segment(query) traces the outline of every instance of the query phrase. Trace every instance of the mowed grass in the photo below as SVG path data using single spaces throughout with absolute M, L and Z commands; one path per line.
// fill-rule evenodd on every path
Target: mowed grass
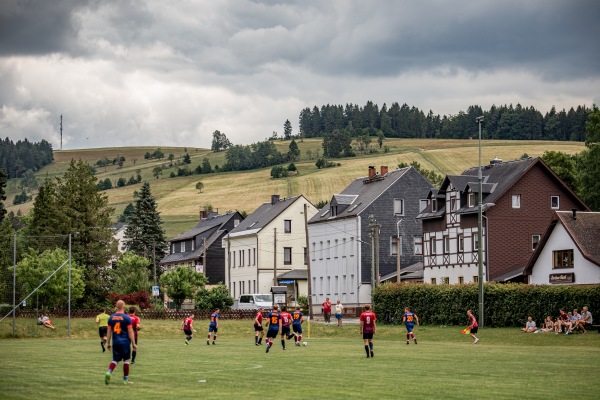
M 143 320 L 136 365 L 131 367 L 130 380 L 135 383 L 127 387 L 122 386 L 122 363 L 117 368 L 110 386 L 104 386 L 103 375 L 111 359 L 109 352 L 101 353 L 93 319 L 72 320 L 72 338 L 66 339 L 66 320 L 58 319 L 56 332 L 36 327 L 34 321 L 19 320 L 19 334 L 36 334 L 36 338 L 0 340 L 0 392 L 5 399 L 56 398 L 103 398 L 120 397 L 154 399 L 174 398 L 247 399 L 263 398 L 316 399 L 376 398 L 381 399 L 481 398 L 510 399 L 521 397 L 530 399 L 545 398 L 559 387 L 577 388 L 577 398 L 597 399 L 600 392 L 600 335 L 594 331 L 585 335 L 523 334 L 517 329 L 482 329 L 479 334 L 481 342 L 474 346 L 469 337 L 460 334 L 461 327 L 419 327 L 415 329 L 419 344 L 406 346 L 404 328 L 399 326 L 379 326 L 374 342 L 375 358 L 367 360 L 356 323 L 340 327 L 312 323 L 310 339 L 304 325 L 307 347 L 296 348 L 289 341 L 285 352 L 278 340 L 268 355 L 264 346 L 254 346 L 251 321 L 221 321 L 217 345 L 206 346 L 207 321 L 195 321 L 196 335 L 189 346 L 185 346 L 179 321 L 163 321 Z M 0 335 L 5 338 L 11 324 L 5 320 L 0 326 Z

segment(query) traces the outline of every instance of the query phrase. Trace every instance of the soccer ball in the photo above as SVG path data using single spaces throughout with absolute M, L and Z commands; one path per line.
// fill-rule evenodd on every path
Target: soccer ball
M 308 343 L 305 341 L 304 343 L 303 341 L 303 346 L 307 346 Z

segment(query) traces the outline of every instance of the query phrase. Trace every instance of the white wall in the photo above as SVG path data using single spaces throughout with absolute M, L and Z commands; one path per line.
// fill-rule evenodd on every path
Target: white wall
M 549 275 L 561 273 L 575 273 L 575 284 L 596 284 L 600 283 L 600 267 L 585 259 L 559 220 L 550 236 L 536 262 L 532 269 L 532 272 L 529 278 L 529 284 L 549 284 Z M 558 250 L 569 250 L 573 249 L 574 259 L 574 268 L 567 268 L 553 269 L 553 251 Z

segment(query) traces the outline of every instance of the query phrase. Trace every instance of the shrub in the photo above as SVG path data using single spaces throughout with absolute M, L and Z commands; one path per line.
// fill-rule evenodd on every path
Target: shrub
M 151 309 L 151 298 L 149 294 L 145 292 L 121 293 L 115 293 L 113 292 L 106 297 L 114 305 L 118 300 L 122 300 L 128 305 L 137 305 L 141 309 Z

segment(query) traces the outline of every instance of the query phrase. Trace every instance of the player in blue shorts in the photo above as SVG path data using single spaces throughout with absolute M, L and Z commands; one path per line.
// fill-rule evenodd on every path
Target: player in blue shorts
M 301 345 L 302 333 L 302 324 L 304 321 L 304 317 L 300 306 L 297 306 L 295 311 L 292 314 L 292 321 L 293 319 L 292 326 L 293 332 L 296 334 L 295 339 L 295 343 L 296 347 Z
M 267 318 L 267 324 L 268 326 L 266 342 L 266 353 L 268 353 L 273 343 L 273 339 L 276 338 L 282 329 L 282 325 L 281 316 L 278 310 L 278 306 L 274 304 L 272 311 L 268 313 Z
M 210 322 L 208 331 L 207 344 L 208 346 L 210 343 L 210 338 L 212 332 L 213 334 L 213 339 L 212 343 L 214 346 L 217 339 L 218 325 L 218 321 L 220 310 L 221 309 L 217 309 L 211 314 L 210 318 Z
M 125 312 L 125 305 L 124 301 L 120 300 L 116 304 L 116 312 L 110 316 L 108 323 L 107 338 L 107 349 L 111 351 L 111 338 L 112 342 L 113 361 L 111 362 L 105 375 L 105 384 L 109 384 L 111 376 L 119 361 L 124 360 L 123 371 L 124 375 L 123 380 L 124 385 L 132 383 L 128 380 L 130 363 L 129 361 L 131 353 L 131 345 L 135 351 L 137 347 L 134 340 L 134 333 L 131 318 Z
M 414 341 L 415 345 L 417 344 L 417 340 L 413 332 L 415 320 L 418 326 L 419 324 L 417 315 L 410 311 L 410 307 L 406 307 L 403 316 L 402 322 L 405 323 L 407 334 L 407 345 L 409 345 L 411 336 Z

